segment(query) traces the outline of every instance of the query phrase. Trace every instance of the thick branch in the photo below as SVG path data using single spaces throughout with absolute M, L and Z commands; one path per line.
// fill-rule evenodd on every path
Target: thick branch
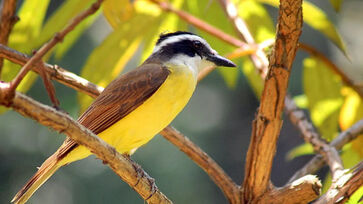
M 5 46 L 8 42 L 8 39 L 11 31 L 14 25 L 19 19 L 15 14 L 16 10 L 16 0 L 4 0 L 6 1 L 2 1 L 1 5 L 0 28 L 0 44 L 4 44 Z M 3 63 L 3 58 L 0 57 L 0 80 L 1 78 L 2 69 Z
M 273 158 L 276 150 L 276 144 L 282 124 L 281 116 L 283 109 L 290 73 L 293 61 L 295 57 L 298 46 L 298 40 L 301 34 L 302 22 L 302 0 L 281 0 L 280 5 L 278 22 L 276 39 L 273 51 L 270 59 L 269 70 L 265 80 L 264 90 L 262 94 L 260 107 L 254 122 L 254 126 L 251 137 L 251 142 L 248 150 L 246 163 L 245 178 L 243 186 L 244 188 L 244 199 L 246 202 L 253 203 L 268 190 L 270 180 L 270 176 Z
M 281 204 L 302 203 L 308 203 L 318 198 L 320 194 L 321 188 L 322 186 L 320 180 L 316 176 L 310 175 L 301 178 L 281 188 L 275 188 L 270 191 L 262 196 L 258 203 L 265 204 Z
M 339 150 L 346 144 L 350 142 L 356 138 L 360 135 L 363 134 L 363 119 L 362 119 L 340 134 L 329 144 Z M 298 171 L 290 178 L 290 182 L 308 174 L 313 174 L 321 168 L 322 168 L 325 162 L 319 154 L 312 159 L 302 168 Z
M 11 108 L 18 112 L 24 116 L 29 117 L 37 121 L 41 124 L 52 128 L 66 135 L 80 144 L 85 146 L 99 158 L 106 162 L 115 173 L 117 174 L 137 192 L 139 193 L 141 197 L 149 203 L 172 203 L 169 199 L 157 189 L 153 179 L 146 174 L 137 164 L 130 159 L 118 153 L 114 148 L 109 145 L 86 128 L 82 126 L 77 122 L 67 115 L 50 107 L 37 102 L 26 96 L 20 93 L 16 92 Z M 2 87 L 0 87 L 0 99 L 2 94 Z
M 209 174 L 212 179 L 224 193 L 228 199 L 230 203 L 240 203 L 239 192 L 239 188 L 218 164 L 201 149 L 196 145 L 190 141 L 187 137 L 183 135 L 172 127 L 168 125 L 161 133 L 163 136 L 187 155 L 200 166 L 203 170 Z
M 305 142 L 310 143 L 313 147 L 316 153 L 320 154 L 328 165 L 329 165 L 333 180 L 335 180 L 341 176 L 343 168 L 342 162 L 336 149 L 332 146 L 328 144 L 325 140 L 321 139 L 320 135 L 316 133 L 312 124 L 308 120 L 305 114 L 302 110 L 298 108 L 291 98 L 287 95 L 285 102 L 285 110 L 291 121 L 302 133 Z
M 323 195 L 313 204 L 326 204 L 345 203 L 356 190 L 362 186 L 363 186 L 363 162 L 360 162 L 359 164 L 354 167 L 349 171 L 343 175 L 336 181 L 334 181 L 328 191 Z

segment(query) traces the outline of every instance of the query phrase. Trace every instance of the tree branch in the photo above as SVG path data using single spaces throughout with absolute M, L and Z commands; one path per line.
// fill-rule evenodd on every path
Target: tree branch
M 103 88 L 98 86 L 79 76 L 62 68 L 57 65 L 52 65 L 45 63 L 44 70 L 50 75 L 51 79 L 53 79 L 77 91 L 86 93 L 88 95 L 94 98 L 98 96 L 103 90 Z M 17 64 L 22 65 L 26 64 L 30 57 L 22 53 L 10 48 L 0 44 L 0 57 L 3 57 Z M 37 65 L 32 65 L 32 70 L 39 74 L 41 73 L 41 67 Z
M 5 0 L 7 1 L 2 1 L 1 5 L 0 28 L 0 44 L 2 44 L 7 45 L 9 36 L 13 27 L 15 24 L 19 19 L 19 17 L 15 15 L 16 9 L 16 0 Z M 3 58 L 0 57 L 0 78 L 1 80 L 1 76 L 3 64 Z
M 49 51 L 58 43 L 62 41 L 65 36 L 71 31 L 81 22 L 87 17 L 95 13 L 99 8 L 103 0 L 97 0 L 96 2 L 92 4 L 89 8 L 82 12 L 71 20 L 71 21 L 63 30 L 58 33 L 56 33 L 52 39 L 48 42 L 43 45 L 36 53 L 35 55 L 31 57 L 21 69 L 20 71 L 15 78 L 11 81 L 9 86 L 4 90 L 4 97 L 6 105 L 9 105 L 11 102 L 11 100 L 14 95 L 15 90 L 25 76 L 31 69 L 34 64 L 35 64 Z
M 29 117 L 37 121 L 42 125 L 53 128 L 55 130 L 65 134 L 78 143 L 85 146 L 99 158 L 107 163 L 113 171 L 117 174 L 137 192 L 145 200 L 149 203 L 172 203 L 169 199 L 157 189 L 153 179 L 134 162 L 130 159 L 118 153 L 116 150 L 101 139 L 67 115 L 48 106 L 42 104 L 20 93 L 16 92 L 11 107 L 16 111 L 26 117 Z M 4 83 L 0 84 L 0 100 L 2 97 Z
M 223 192 L 228 199 L 230 203 L 240 203 L 239 188 L 217 163 L 203 151 L 203 150 L 193 143 L 185 136 L 172 127 L 168 125 L 161 133 L 164 137 L 177 147 L 188 156 L 204 170 L 211 178 Z
M 302 110 L 298 108 L 291 98 L 288 95 L 285 100 L 285 110 L 291 121 L 302 133 L 305 142 L 310 143 L 313 147 L 316 153 L 320 154 L 328 165 L 329 165 L 333 180 L 335 180 L 339 178 L 343 172 L 343 165 L 336 148 L 328 144 L 325 140 L 321 139 L 320 135 L 314 131 L 314 127 L 308 120 L 305 114 Z
M 295 57 L 298 46 L 298 40 L 301 33 L 302 23 L 302 0 L 280 0 L 280 4 L 278 21 L 277 32 L 274 48 L 270 58 L 268 73 L 266 77 L 259 110 L 254 121 L 251 138 L 251 142 L 247 154 L 245 176 L 243 185 L 244 189 L 244 198 L 245 202 L 253 203 L 268 190 L 269 186 L 271 169 L 274 155 L 276 150 L 276 144 L 282 124 L 281 116 L 283 109 L 290 73 L 293 61 Z
M 350 128 L 339 134 L 330 144 L 332 146 L 338 150 L 339 150 L 346 144 L 350 142 L 356 138 L 360 135 L 363 134 L 363 119 L 362 119 L 356 123 L 350 127 Z M 305 175 L 314 173 L 321 168 L 322 168 L 325 162 L 319 154 L 312 159 L 303 167 L 298 171 L 290 178 L 290 182 L 299 178 Z
M 314 202 L 314 204 L 326 204 L 345 203 L 356 190 L 362 186 L 363 186 L 363 161 L 357 165 L 347 172 L 341 176 L 338 180 L 334 181 L 328 191 L 319 198 L 318 201 Z
M 212 179 L 219 186 L 221 186 L 221 190 L 226 193 L 226 197 L 230 200 L 238 199 L 229 193 L 232 188 L 234 193 L 236 191 L 236 185 L 231 179 L 223 170 L 219 165 L 196 145 L 183 135 L 171 126 L 167 126 L 161 133 L 165 138 L 175 145 L 201 167 Z M 44 69 L 51 77 L 59 82 L 76 90 L 87 94 L 92 97 L 97 97 L 102 91 L 104 89 L 64 69 L 54 65 L 45 64 Z M 29 57 L 21 53 L 0 44 L 0 57 L 2 56 L 6 58 L 15 63 L 21 64 L 25 64 Z M 35 72 L 39 73 L 42 71 L 41 68 L 34 65 L 32 68 Z M 212 169 L 206 168 L 207 164 L 212 166 Z
M 275 188 L 265 194 L 259 199 L 258 203 L 265 204 L 280 204 L 303 203 L 308 203 L 314 200 L 319 197 L 322 185 L 319 179 L 315 176 L 311 175 L 306 176 L 301 178 L 293 182 L 288 184 L 281 188 Z

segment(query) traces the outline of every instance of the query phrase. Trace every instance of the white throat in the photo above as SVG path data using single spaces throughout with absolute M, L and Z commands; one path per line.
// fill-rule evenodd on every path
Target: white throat
M 200 71 L 207 67 L 215 65 L 213 63 L 204 59 L 203 59 L 198 55 L 196 55 L 193 57 L 188 56 L 183 54 L 179 54 L 179 55 L 173 57 L 168 61 L 164 64 L 168 64 L 174 67 L 185 67 L 192 71 L 194 76 L 197 77 Z

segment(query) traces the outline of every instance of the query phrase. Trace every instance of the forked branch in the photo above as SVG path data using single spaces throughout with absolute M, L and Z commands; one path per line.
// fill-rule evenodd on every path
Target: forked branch
M 276 145 L 282 124 L 281 116 L 283 111 L 284 101 L 286 95 L 288 83 L 293 61 L 295 57 L 298 46 L 298 42 L 301 32 L 303 22 L 302 11 L 302 0 L 280 0 L 280 4 L 276 38 L 273 50 L 269 60 L 269 67 L 264 86 L 259 109 L 255 119 L 252 131 L 251 140 L 247 155 L 243 188 L 244 198 L 245 202 L 256 203 L 258 198 L 269 190 L 270 176 L 273 159 L 276 149 Z

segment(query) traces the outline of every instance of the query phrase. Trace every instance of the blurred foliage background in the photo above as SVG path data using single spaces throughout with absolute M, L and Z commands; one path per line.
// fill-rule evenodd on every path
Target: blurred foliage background
M 106 0 L 101 10 L 83 22 L 46 56 L 49 63 L 56 64 L 101 86 L 105 86 L 121 73 L 138 66 L 151 52 L 158 36 L 163 31 L 188 30 L 203 36 L 221 55 L 233 52 L 236 48 L 190 25 L 173 14 L 162 11 L 157 5 L 145 0 Z M 234 59 L 239 69 L 218 69 L 206 77 L 199 85 L 191 101 L 172 124 L 214 158 L 238 184 L 243 181 L 244 161 L 248 146 L 252 120 L 258 105 L 258 99 L 263 87 L 262 82 L 248 57 Z M 353 90 L 343 84 L 341 79 L 319 59 L 299 50 L 290 80 L 289 90 L 298 105 L 306 110 L 314 124 L 325 139 L 331 140 L 341 131 L 346 129 L 363 117 L 362 98 Z M 305 1 L 304 10 L 305 23 L 301 41 L 318 49 L 341 68 L 347 75 L 357 83 L 363 84 L 363 60 L 361 56 L 363 28 L 362 20 L 363 1 L 315 0 Z M 0 106 L 0 120 L 0 203 L 7 203 L 47 157 L 54 152 L 65 137 Z M 145 203 L 134 191 L 106 166 L 92 155 L 87 159 L 63 167 L 44 185 L 35 194 L 29 203 Z M 159 188 L 176 203 L 226 203 L 223 194 L 201 169 L 175 147 L 158 135 L 148 144 L 138 150 L 132 157 L 155 179 Z M 93 0 L 72 1 L 38 0 L 18 1 L 17 13 L 21 19 L 15 26 L 10 36 L 8 47 L 30 54 L 66 25 L 69 20 L 91 4 Z M 272 172 L 272 180 L 277 187 L 282 185 L 311 158 L 312 148 L 304 142 L 286 117 L 280 138 Z M 274 38 L 278 0 L 235 0 L 239 14 L 246 22 L 257 43 Z M 237 36 L 217 0 L 172 0 L 171 4 L 176 8 L 184 10 L 232 35 Z M 56 92 L 62 108 L 75 118 L 90 104 L 91 98 L 55 82 Z M 34 74 L 29 74 L 18 90 L 25 92 L 32 97 L 46 104 L 50 103 L 41 80 Z M 363 158 L 363 137 L 346 146 L 341 153 L 346 168 L 351 167 Z M 8 81 L 14 77 L 20 67 L 6 61 L 1 80 Z M 328 169 L 324 168 L 318 174 L 322 180 L 326 177 Z

